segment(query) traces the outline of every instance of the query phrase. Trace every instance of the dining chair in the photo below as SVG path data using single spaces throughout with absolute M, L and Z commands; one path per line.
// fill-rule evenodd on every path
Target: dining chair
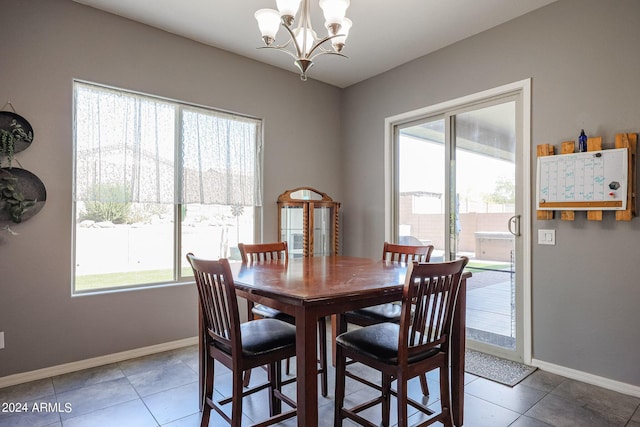
M 251 244 L 238 243 L 238 247 L 243 264 L 250 264 L 258 262 L 288 262 L 288 246 L 287 242 L 279 242 L 275 243 Z M 260 304 L 256 305 L 253 301 L 247 300 L 247 311 L 249 320 L 253 319 L 255 314 L 261 317 L 270 318 L 276 317 L 282 312 Z
M 465 256 L 457 260 L 439 263 L 425 263 L 411 262 L 406 273 L 401 304 L 400 323 L 379 323 L 343 333 L 336 338 L 336 377 L 334 426 L 342 426 L 342 419 L 347 418 L 363 426 L 376 427 L 378 426 L 360 416 L 359 412 L 378 404 L 382 405 L 382 426 L 388 427 L 390 419 L 390 395 L 396 396 L 398 408 L 398 427 L 408 426 L 408 405 L 429 416 L 433 416 L 419 426 L 426 426 L 438 421 L 447 426 L 452 426 L 449 362 L 451 345 L 450 341 L 452 324 L 458 320 L 453 318 L 463 270 L 469 260 Z M 410 379 L 428 372 L 439 368 L 441 412 L 433 417 L 434 411 L 409 398 L 407 384 Z M 379 391 L 380 395 L 374 399 L 351 408 L 344 408 L 345 386 L 345 375 Z M 345 369 L 347 358 L 366 365 L 382 373 L 382 381 L 380 386 Z M 396 390 L 391 389 L 392 380 L 397 380 Z
M 344 313 L 344 321 L 359 326 L 368 326 L 386 322 L 399 323 L 401 312 L 401 305 L 394 303 L 386 303 Z M 385 242 L 383 246 L 382 259 L 384 261 L 409 263 L 414 261 L 423 262 L 429 262 L 432 253 L 434 249 L 434 245 L 402 245 Z M 429 392 L 427 383 L 426 376 L 422 376 L 420 379 L 421 386 L 424 396 L 428 396 Z
M 288 246 L 287 242 L 278 242 L 276 243 L 271 243 L 249 244 L 239 243 L 238 246 L 243 263 L 248 264 L 260 262 L 288 262 Z M 327 330 L 325 318 L 320 318 L 318 322 L 319 352 L 320 353 L 319 362 L 320 368 L 318 372 L 321 376 L 321 392 L 324 397 L 328 396 L 327 351 Z M 248 302 L 248 315 L 251 320 L 256 316 L 262 318 L 273 318 L 281 320 L 293 325 L 295 324 L 295 318 L 290 315 L 262 304 L 255 304 L 252 302 Z M 247 387 L 250 380 L 250 372 L 246 372 L 244 383 Z M 289 374 L 289 369 L 290 365 L 289 360 L 287 360 L 286 373 Z
M 198 292 L 203 339 L 206 353 L 204 367 L 204 403 L 200 427 L 208 427 L 212 408 L 233 427 L 240 427 L 242 420 L 242 405 L 244 397 L 265 389 L 269 390 L 269 418 L 258 425 L 263 426 L 273 425 L 296 415 L 296 403 L 281 392 L 282 386 L 295 380 L 282 381 L 281 361 L 295 355 L 296 331 L 292 325 L 276 319 L 261 319 L 240 323 L 238 304 L 232 273 L 227 259 L 213 260 L 200 259 L 189 252 L 187 258 L 193 270 Z M 215 397 L 214 383 L 215 377 L 214 372 L 215 360 L 232 371 L 232 392 L 231 397 L 219 400 Z M 249 389 L 243 387 L 243 371 L 268 364 L 268 382 Z M 282 412 L 282 401 L 294 409 Z M 231 402 L 231 411 L 225 411 L 222 407 Z
M 400 305 L 393 303 L 384 304 L 367 307 L 345 313 L 344 316 L 345 321 L 360 326 L 367 326 L 383 322 L 399 322 L 400 316 Z M 423 262 L 429 262 L 432 253 L 434 249 L 434 245 L 425 245 L 419 246 L 392 244 L 385 242 L 383 246 L 382 260 L 385 261 L 410 263 L 414 261 Z

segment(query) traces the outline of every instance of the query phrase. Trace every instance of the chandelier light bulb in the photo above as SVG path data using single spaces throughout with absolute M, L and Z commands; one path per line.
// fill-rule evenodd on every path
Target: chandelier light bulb
M 300 6 L 301 0 L 277 0 L 276 5 L 283 23 L 288 26 L 292 25 L 298 12 Z
M 307 56 L 313 47 L 317 37 L 316 33 L 312 29 L 308 28 L 299 28 L 296 34 L 296 40 L 301 51 L 302 56 Z
M 344 18 L 342 22 L 340 32 L 337 36 L 332 39 L 332 45 L 335 51 L 339 53 L 343 50 L 347 37 L 352 26 L 352 22 L 349 18 Z
M 323 11 L 325 20 L 325 26 L 329 31 L 330 36 L 336 35 L 340 30 L 341 25 L 346 15 L 346 11 L 350 4 L 350 0 L 320 0 L 319 4 Z
M 261 9 L 256 11 L 254 16 L 258 22 L 259 28 L 265 45 L 270 46 L 274 41 L 280 25 L 280 15 L 277 10 L 269 9 Z

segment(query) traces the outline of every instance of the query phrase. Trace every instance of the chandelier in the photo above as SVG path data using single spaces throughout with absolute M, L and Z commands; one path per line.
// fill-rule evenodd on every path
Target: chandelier
M 302 81 L 307 81 L 307 71 L 312 65 L 317 56 L 329 54 L 347 57 L 341 53 L 344 47 L 347 36 L 353 22 L 344 17 L 351 0 L 319 0 L 319 4 L 323 11 L 327 35 L 321 38 L 316 33 L 311 26 L 309 0 L 276 0 L 278 10 L 270 9 L 261 9 L 254 13 L 265 45 L 260 48 L 266 48 L 280 50 L 292 56 L 295 64 L 301 72 L 300 77 Z M 281 45 L 275 44 L 275 37 L 281 25 L 289 35 L 289 40 Z M 328 49 L 323 46 L 330 39 L 333 50 Z M 302 2 L 299 18 L 296 18 Z M 293 27 L 297 20 L 297 27 Z

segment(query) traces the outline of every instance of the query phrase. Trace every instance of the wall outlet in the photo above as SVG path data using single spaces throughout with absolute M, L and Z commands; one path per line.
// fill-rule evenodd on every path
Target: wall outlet
M 0 349 L 4 349 L 5 345 L 4 336 L 4 332 L 0 332 Z

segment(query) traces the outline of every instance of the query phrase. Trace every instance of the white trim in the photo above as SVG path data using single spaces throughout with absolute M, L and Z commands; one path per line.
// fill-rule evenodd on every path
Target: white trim
M 384 220 L 385 240 L 392 241 L 395 217 L 393 202 L 393 183 L 395 172 L 393 161 L 394 128 L 399 125 L 423 117 L 433 116 L 471 104 L 482 102 L 487 99 L 515 93 L 522 94 L 522 144 L 521 173 L 523 190 L 522 205 L 523 220 L 521 228 L 522 232 L 523 257 L 522 264 L 522 281 L 523 297 L 522 314 L 523 342 L 522 355 L 524 363 L 529 364 L 532 359 L 532 325 L 531 260 L 531 230 L 532 224 L 531 195 L 531 78 L 508 84 L 437 104 L 385 118 L 384 127 L 384 179 L 385 199 Z
M 640 387 L 588 373 L 576 370 L 536 359 L 532 359 L 532 365 L 537 367 L 542 370 L 593 385 L 635 397 L 640 397 Z
M 393 186 L 394 186 L 395 167 L 393 163 L 394 159 L 394 136 L 395 126 L 401 121 L 394 116 L 385 119 L 384 126 L 384 157 L 383 161 L 384 173 L 384 237 L 385 241 L 389 242 L 393 241 L 393 232 L 395 219 Z
M 523 300 L 522 304 L 523 360 L 525 364 L 531 363 L 532 357 L 532 285 L 531 281 L 532 273 L 532 243 L 531 239 L 532 231 L 531 186 L 531 79 L 526 79 L 518 82 L 522 97 L 522 133 L 522 139 L 523 147 L 521 163 L 524 193 L 522 203 L 523 221 L 521 228 L 523 252 L 522 263 L 522 284 Z
M 64 364 L 12 375 L 0 377 L 0 389 L 6 387 L 38 380 L 82 370 L 96 367 L 144 356 L 198 344 L 197 336 L 184 339 L 165 343 L 97 357 Z

